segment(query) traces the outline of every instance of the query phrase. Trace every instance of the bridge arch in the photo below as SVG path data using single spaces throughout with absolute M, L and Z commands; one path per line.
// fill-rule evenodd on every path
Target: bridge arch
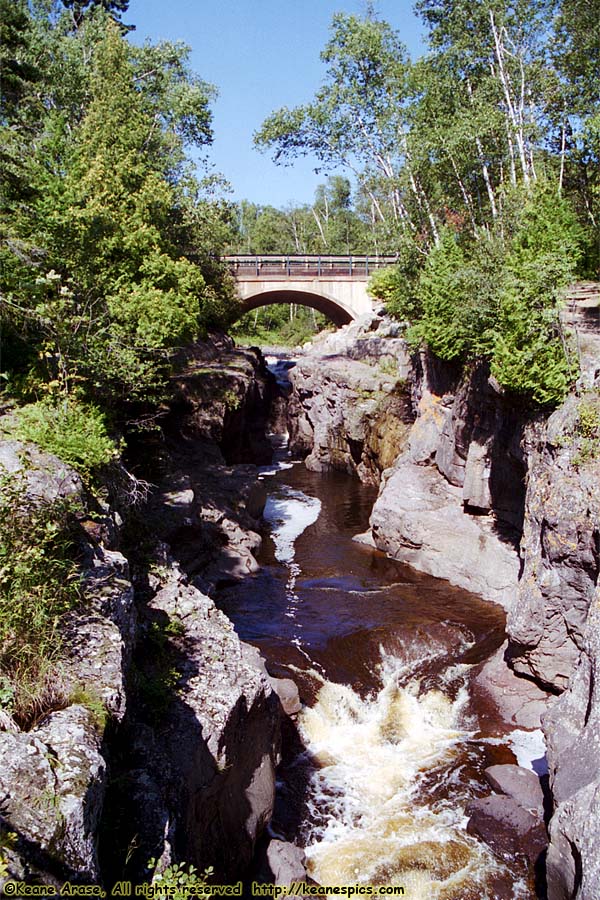
M 375 270 L 394 263 L 395 257 L 286 256 L 250 256 L 238 255 L 223 258 L 229 267 L 236 284 L 237 292 L 242 304 L 242 314 L 262 306 L 277 304 L 299 304 L 313 308 L 323 313 L 338 326 L 346 324 L 374 310 L 374 302 L 368 292 L 369 277 Z
M 241 315 L 261 307 L 278 304 L 296 304 L 312 308 L 325 315 L 338 327 L 345 325 L 354 320 L 355 314 L 337 299 L 329 296 L 323 292 L 318 292 L 288 288 L 266 289 L 262 288 L 251 294 L 246 294 L 243 298 Z

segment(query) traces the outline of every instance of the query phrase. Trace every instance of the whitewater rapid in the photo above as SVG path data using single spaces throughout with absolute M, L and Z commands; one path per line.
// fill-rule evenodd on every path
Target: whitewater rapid
M 495 900 L 495 880 L 510 881 L 510 873 L 481 842 L 467 834 L 466 805 L 473 795 L 463 772 L 476 726 L 468 717 L 467 664 L 448 665 L 448 644 L 428 637 L 400 639 L 393 651 L 381 649 L 374 676 L 380 687 L 365 696 L 355 687 L 326 679 L 323 667 L 314 660 L 311 645 L 302 641 L 304 587 L 296 550 L 296 540 L 318 521 L 322 501 L 288 485 L 278 484 L 268 497 L 263 517 L 270 523 L 275 558 L 286 570 L 285 599 L 290 639 L 306 659 L 306 666 L 298 670 L 318 687 L 314 704 L 303 708 L 296 723 L 305 749 L 297 761 L 307 772 L 306 820 L 299 838 L 305 850 L 309 875 L 321 885 L 348 885 L 356 882 L 375 885 L 401 885 L 412 900 Z M 513 900 L 526 900 L 530 895 L 527 885 L 516 877 L 512 887 Z M 439 676 L 426 681 L 422 673 L 439 657 Z M 378 603 L 377 590 L 361 590 Z M 321 602 L 328 603 L 325 586 Z M 465 636 L 462 650 L 471 645 Z

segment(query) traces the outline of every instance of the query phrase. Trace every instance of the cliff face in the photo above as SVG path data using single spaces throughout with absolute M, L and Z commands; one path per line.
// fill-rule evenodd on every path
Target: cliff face
M 547 859 L 548 893 L 549 900 L 561 900 L 575 897 L 579 900 L 596 900 L 600 886 L 600 823 L 598 817 L 600 801 L 600 590 L 596 590 L 582 638 L 582 651 L 568 688 L 545 717 L 544 728 L 547 744 L 554 812 L 549 828 L 550 840 Z
M 421 570 L 479 594 L 508 608 L 513 600 L 519 574 L 518 530 L 522 514 L 524 468 L 519 443 L 522 421 L 489 386 L 485 371 L 479 369 L 459 379 L 451 369 L 435 368 L 425 356 L 416 371 L 416 421 L 409 435 L 406 447 L 383 477 L 379 495 L 373 510 L 370 524 L 375 545 L 390 555 Z
M 405 342 L 393 336 L 388 325 L 373 317 L 361 323 L 348 326 L 314 347 L 306 358 L 300 357 L 289 375 L 294 388 L 288 403 L 288 414 L 291 451 L 306 457 L 305 464 L 313 471 L 340 470 L 356 476 L 366 483 L 378 483 L 381 471 L 392 464 L 407 436 L 413 417 L 410 399 L 409 376 L 412 370 Z M 364 331 L 370 327 L 378 329 L 370 333 Z
M 424 356 L 411 358 L 404 342 L 393 335 L 393 324 L 376 319 L 347 327 L 300 360 L 291 375 L 294 387 L 290 405 L 292 449 L 308 451 L 306 465 L 312 469 L 339 468 L 382 486 L 371 517 L 371 538 L 377 547 L 397 559 L 509 607 L 516 591 L 519 571 L 518 542 L 523 514 L 525 465 L 519 444 L 525 419 L 488 384 L 487 374 L 482 368 L 463 376 L 457 369 Z
M 78 501 L 81 538 L 83 600 L 67 619 L 66 658 L 61 665 L 63 708 L 49 709 L 29 731 L 21 731 L 6 717 L 0 724 L 0 788 L 3 798 L 1 830 L 15 835 L 2 852 L 7 876 L 58 885 L 67 880 L 100 883 L 125 878 L 148 880 L 147 862 L 152 856 L 163 866 L 176 859 L 193 863 L 201 870 L 212 864 L 224 878 L 236 878 L 250 861 L 257 840 L 271 816 L 279 751 L 280 703 L 258 653 L 242 643 L 209 595 L 218 583 L 251 571 L 260 539 L 256 530 L 263 502 L 254 467 L 226 464 L 247 455 L 264 462 L 267 449 L 263 430 L 273 385 L 259 357 L 250 351 L 237 353 L 229 343 L 199 347 L 175 387 L 162 439 L 152 450 L 152 468 L 161 477 L 150 500 L 123 530 L 120 515 L 105 505 L 101 518 L 94 500 L 92 517 L 77 474 L 50 455 L 6 441 L 0 448 L 0 467 L 14 476 L 22 469 L 26 495 L 73 496 Z
M 600 465 L 597 460 L 581 461 L 576 435 L 579 403 L 570 397 L 566 404 L 555 412 L 547 422 L 530 429 L 525 442 L 528 452 L 528 479 L 525 522 L 521 544 L 523 567 L 517 598 L 508 619 L 511 660 L 514 670 L 532 677 L 545 686 L 555 690 L 564 690 L 583 646 L 583 637 L 600 567 Z

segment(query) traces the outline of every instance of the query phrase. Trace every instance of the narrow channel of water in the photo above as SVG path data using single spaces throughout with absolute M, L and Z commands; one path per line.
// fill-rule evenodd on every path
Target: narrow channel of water
M 496 900 L 533 897 L 525 866 L 517 860 L 506 866 L 497 862 L 485 846 L 466 834 L 465 807 L 470 798 L 488 793 L 482 770 L 493 762 L 508 761 L 505 748 L 477 740 L 477 711 L 471 707 L 466 683 L 472 665 L 486 658 L 502 642 L 505 622 L 502 610 L 448 584 L 416 572 L 351 539 L 366 528 L 376 491 L 342 474 L 318 475 L 297 464 L 268 478 L 270 494 L 265 513 L 267 521 L 259 574 L 224 592 L 219 602 L 242 638 L 260 648 L 273 675 L 291 677 L 298 683 L 304 707 L 295 726 L 286 728 L 286 747 L 272 832 L 305 847 L 311 877 L 320 884 L 401 884 L 413 900 Z

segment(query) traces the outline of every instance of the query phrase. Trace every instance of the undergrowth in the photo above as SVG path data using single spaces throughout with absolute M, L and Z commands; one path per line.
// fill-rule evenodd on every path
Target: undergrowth
M 62 461 L 76 469 L 86 482 L 90 482 L 98 470 L 118 458 L 119 449 L 108 433 L 104 416 L 96 407 L 71 400 L 62 401 L 55 405 L 47 399 L 21 407 L 13 413 L 3 426 L 4 435 L 14 439 L 33 442 L 43 450 L 59 457 Z
M 61 623 L 65 614 L 76 605 L 80 597 L 80 590 L 73 523 L 74 511 L 72 502 L 61 500 L 23 507 L 23 494 L 5 475 L 0 481 L 0 707 L 19 724 L 26 727 L 47 709 L 62 705 L 65 701 L 58 671 L 58 662 L 62 644 Z

